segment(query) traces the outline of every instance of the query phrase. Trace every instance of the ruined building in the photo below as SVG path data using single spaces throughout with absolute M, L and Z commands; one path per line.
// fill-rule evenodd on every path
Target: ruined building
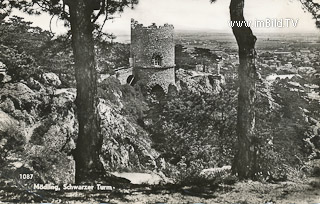
M 130 78 L 128 78 L 128 83 L 132 83 L 134 81 L 143 81 L 150 90 L 163 88 L 162 89 L 166 94 L 170 86 L 175 86 L 175 53 L 174 49 L 175 45 L 174 40 L 174 29 L 173 25 L 166 24 L 162 26 L 157 26 L 155 23 L 145 28 L 143 25 L 132 19 L 131 22 L 131 47 L 130 66 L 133 67 L 133 76 Z

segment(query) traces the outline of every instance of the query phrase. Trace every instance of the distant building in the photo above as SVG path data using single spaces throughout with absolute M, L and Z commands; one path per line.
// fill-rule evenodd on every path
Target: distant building
M 309 50 L 300 50 L 300 53 L 303 54 L 310 54 L 312 52 Z
M 286 55 L 291 54 L 291 52 L 279 51 L 275 51 L 274 54 L 277 55 Z

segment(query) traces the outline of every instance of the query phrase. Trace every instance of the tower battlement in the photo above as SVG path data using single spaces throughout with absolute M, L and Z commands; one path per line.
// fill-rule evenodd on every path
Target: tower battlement
M 166 24 L 163 26 L 158 26 L 155 24 L 146 27 L 136 21 L 132 19 L 131 24 L 131 57 L 134 61 L 133 67 L 140 67 L 144 68 L 159 67 L 157 68 L 173 67 L 175 66 L 174 59 L 174 29 L 173 25 Z
M 171 29 L 172 31 L 174 30 L 174 26 L 170 24 L 167 23 L 162 26 L 157 26 L 156 23 L 153 23 L 149 26 L 145 26 L 142 24 L 141 24 L 137 21 L 133 19 L 131 19 L 131 28 L 134 29 L 144 29 L 148 30 L 153 29 L 161 29 L 159 30 L 164 29 L 164 30 Z

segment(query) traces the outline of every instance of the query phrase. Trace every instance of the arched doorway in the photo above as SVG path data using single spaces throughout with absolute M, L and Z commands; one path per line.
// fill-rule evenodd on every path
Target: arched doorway
M 160 99 L 165 97 L 165 92 L 161 86 L 157 84 L 156 85 L 152 87 L 151 92 L 152 96 L 153 95 L 158 99 Z

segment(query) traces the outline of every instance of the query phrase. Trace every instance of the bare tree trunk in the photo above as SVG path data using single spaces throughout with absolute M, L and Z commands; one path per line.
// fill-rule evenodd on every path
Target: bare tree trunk
M 238 45 L 239 51 L 239 60 L 240 64 L 238 69 L 239 85 L 237 123 L 238 151 L 233 164 L 233 172 L 238 174 L 239 178 L 244 179 L 253 177 L 255 173 L 255 152 L 253 143 L 255 123 L 255 110 L 254 105 L 256 93 L 256 78 L 257 76 L 255 64 L 255 56 L 256 58 L 255 46 L 256 38 L 253 34 L 251 28 L 244 25 L 238 27 L 235 25 L 232 29 Z M 231 21 L 244 21 L 243 11 L 244 5 L 244 0 L 231 0 L 230 11 Z
M 68 2 L 70 13 L 70 18 L 72 37 L 72 42 L 75 64 L 75 73 L 77 85 L 77 96 L 76 100 L 78 121 L 79 121 L 79 131 L 76 149 L 74 153 L 74 156 L 76 164 L 76 174 L 75 179 L 76 183 L 91 183 L 99 179 L 103 172 L 103 167 L 99 158 L 102 142 L 102 137 L 100 134 L 99 116 L 97 108 L 98 99 L 97 96 L 97 73 L 95 67 L 94 45 L 93 38 L 93 26 L 91 22 L 91 15 L 93 12 L 92 4 L 90 5 L 91 0 L 72 0 Z

